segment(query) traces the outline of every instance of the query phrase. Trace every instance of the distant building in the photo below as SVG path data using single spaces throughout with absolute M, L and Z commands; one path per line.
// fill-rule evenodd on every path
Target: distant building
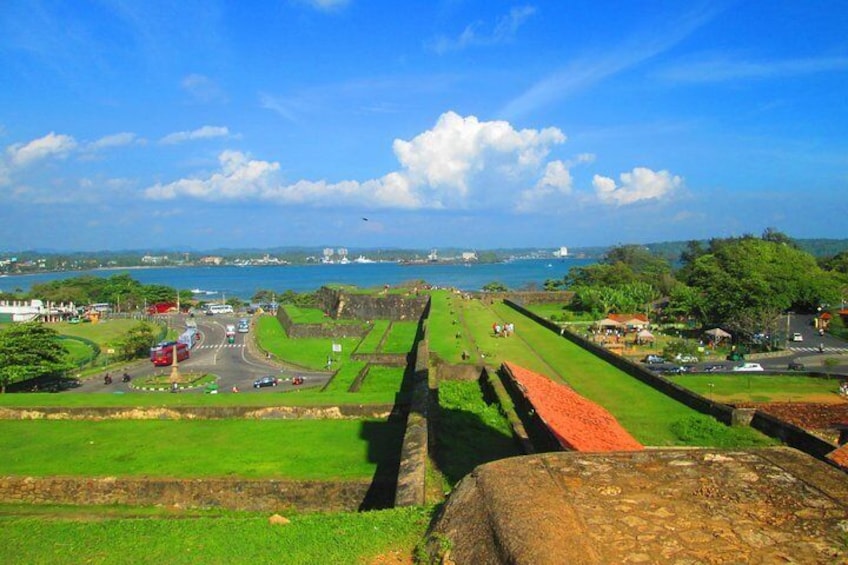
M 568 248 L 564 246 L 559 248 L 559 250 L 554 252 L 554 256 L 558 257 L 563 258 L 568 256 Z
M 205 265 L 220 265 L 224 261 L 223 257 L 217 256 L 206 256 L 199 259 L 198 262 Z
M 471 252 L 462 252 L 461 256 L 462 260 L 466 262 L 473 261 L 477 261 L 478 259 L 477 253 L 473 251 Z

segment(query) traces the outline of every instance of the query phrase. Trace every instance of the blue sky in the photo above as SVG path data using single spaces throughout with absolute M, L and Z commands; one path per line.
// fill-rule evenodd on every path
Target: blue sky
M 4 0 L 0 21 L 0 250 L 205 249 L 218 247 L 331 246 L 387 248 L 457 246 L 470 248 L 588 246 L 757 234 L 772 226 L 794 237 L 848 238 L 848 11 L 842 1 L 678 2 L 283 0 L 272 2 L 77 0 L 73 2 Z

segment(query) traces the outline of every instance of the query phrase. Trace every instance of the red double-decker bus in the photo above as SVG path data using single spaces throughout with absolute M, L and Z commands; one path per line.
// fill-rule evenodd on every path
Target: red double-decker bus
M 173 364 L 173 351 L 175 346 L 177 349 L 177 363 L 189 358 L 189 346 L 185 343 L 167 342 L 169 343 L 162 343 L 152 348 L 150 358 L 154 365 L 159 366 L 166 366 Z

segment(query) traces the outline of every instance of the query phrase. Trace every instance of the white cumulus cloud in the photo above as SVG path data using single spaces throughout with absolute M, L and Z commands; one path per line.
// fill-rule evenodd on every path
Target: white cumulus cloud
M 208 125 L 191 131 L 185 131 L 175 132 L 167 135 L 159 141 L 163 144 L 175 144 L 193 140 L 204 139 L 219 137 L 225 137 L 229 135 L 229 131 L 227 127 L 215 126 Z
M 51 132 L 40 138 L 31 141 L 25 144 L 15 144 L 7 147 L 6 151 L 9 162 L 13 167 L 22 167 L 27 166 L 37 161 L 50 157 L 55 157 L 62 158 L 66 156 L 76 148 L 78 144 L 73 137 L 66 135 Z
M 249 159 L 247 155 L 236 151 L 224 151 L 218 156 L 221 170 L 204 179 L 183 179 L 164 185 L 160 183 L 146 189 L 145 194 L 150 199 L 172 199 L 181 195 L 210 200 L 245 199 L 266 194 L 275 183 L 280 164 Z
M 279 163 L 251 159 L 241 153 L 229 151 L 220 155 L 221 170 L 205 178 L 182 179 L 168 184 L 158 184 L 146 190 L 147 198 L 173 198 L 180 195 L 212 200 L 253 197 L 276 202 L 324 206 L 351 204 L 374 207 L 414 209 L 467 208 L 512 204 L 521 190 L 543 178 L 547 184 L 560 190 L 571 183 L 563 178 L 569 173 L 556 165 L 548 166 L 545 160 L 553 147 L 566 141 L 565 135 L 557 128 L 517 130 L 505 121 L 481 121 L 473 116 L 463 117 L 453 112 L 445 112 L 433 127 L 409 140 L 396 139 L 392 146 L 400 167 L 378 178 L 363 181 L 347 180 L 336 182 L 304 180 L 288 183 L 281 182 Z
M 623 205 L 630 204 L 644 200 L 659 199 L 671 194 L 683 184 L 683 179 L 664 170 L 656 172 L 648 168 L 636 167 L 629 173 L 622 173 L 620 177 L 621 185 L 617 185 L 614 179 L 599 175 L 593 176 L 593 185 L 597 196 L 600 201 L 608 204 Z

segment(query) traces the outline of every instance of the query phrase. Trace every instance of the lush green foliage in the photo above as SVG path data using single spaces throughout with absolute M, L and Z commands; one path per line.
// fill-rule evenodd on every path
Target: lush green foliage
M 0 331 L 0 389 L 4 393 L 8 384 L 51 375 L 57 375 L 73 366 L 68 361 L 68 353 L 54 330 L 38 322 L 11 324 Z
M 701 354 L 697 343 L 693 341 L 681 340 L 679 339 L 668 342 L 662 350 L 662 355 L 667 359 L 674 359 L 677 355 L 686 356 L 692 356 L 700 358 Z
M 779 330 L 779 314 L 791 308 L 809 311 L 826 302 L 832 303 L 838 299 L 838 285 L 833 276 L 821 270 L 812 256 L 792 246 L 769 239 L 743 238 L 711 241 L 709 249 L 699 255 L 691 257 L 686 267 L 687 283 L 703 296 L 706 307 L 706 317 L 710 322 L 722 324 L 734 333 L 749 336 L 761 331 L 772 334 Z
M 486 292 L 505 292 L 509 290 L 507 286 L 501 282 L 495 281 L 487 283 L 482 286 L 482 290 Z
M 367 420 L 210 420 L 176 421 L 143 420 L 125 421 L 39 421 L 4 421 L 4 434 L 0 434 L 0 452 L 6 454 L 0 462 L 0 474 L 43 476 L 59 475 L 94 476 L 214 477 L 223 476 L 254 478 L 267 477 L 325 480 L 371 478 L 379 464 L 398 458 L 397 447 L 404 428 L 396 423 Z
M 158 333 L 158 329 L 151 324 L 146 322 L 139 322 L 128 330 L 120 340 L 116 352 L 117 358 L 123 360 L 129 360 L 149 355 L 150 349 L 157 341 Z
M 377 563 L 394 554 L 409 555 L 427 528 L 433 511 L 432 507 L 416 507 L 357 513 L 285 514 L 292 522 L 284 526 L 269 524 L 267 513 L 212 511 L 190 511 L 131 509 L 124 510 L 114 507 L 0 507 L 0 561 L 8 563 L 116 563 L 193 565 L 197 563 L 279 563 L 311 565 L 318 563 L 348 564 Z
M 145 304 L 176 301 L 177 290 L 168 286 L 152 284 L 146 286 L 135 280 L 127 273 L 120 273 L 106 278 L 89 275 L 34 284 L 29 294 L 31 297 L 56 302 L 72 302 L 77 305 L 85 305 L 93 303 L 109 303 L 124 311 L 139 309 Z M 190 293 L 186 296 L 190 298 Z

